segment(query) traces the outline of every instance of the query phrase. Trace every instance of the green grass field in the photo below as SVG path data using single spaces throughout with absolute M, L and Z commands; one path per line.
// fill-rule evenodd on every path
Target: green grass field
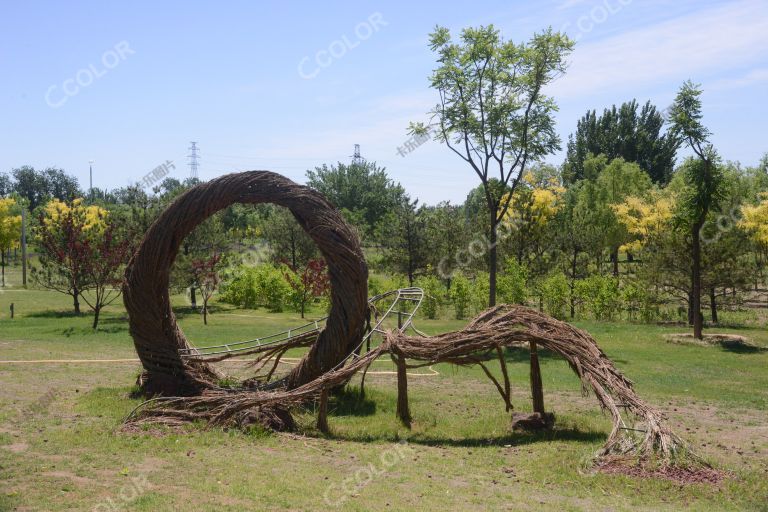
M 312 410 L 297 414 L 302 430 L 296 434 L 244 433 L 191 427 L 186 431 L 118 433 L 122 418 L 141 401 L 128 397 L 140 367 L 136 362 L 0 364 L 0 510 L 517 510 L 768 510 L 768 351 L 669 344 L 663 336 L 681 328 L 611 323 L 579 322 L 634 382 L 641 396 L 664 411 L 677 432 L 708 460 L 729 475 L 717 486 L 591 473 L 584 468 L 605 439 L 611 424 L 592 397 L 582 397 L 578 381 L 563 361 L 543 353 L 542 362 L 547 407 L 558 415 L 555 430 L 537 435 L 512 433 L 502 400 L 480 369 L 458 369 L 444 364 L 434 367 L 439 375 L 411 376 L 409 384 L 414 426 L 409 432 L 395 418 L 396 383 L 390 362 L 376 363 L 377 374 L 368 377 L 364 401 L 351 392 L 332 402 L 331 436 L 325 437 L 314 430 Z M 0 360 L 81 359 L 122 359 L 135 357 L 121 303 L 109 308 L 99 332 L 91 331 L 89 315 L 73 317 L 67 297 L 48 292 L 11 287 L 0 293 Z M 236 310 L 218 304 L 206 328 L 197 314 L 180 315 L 180 323 L 192 342 L 199 345 L 250 338 L 302 323 L 296 314 Z M 529 410 L 527 352 L 508 351 L 516 409 Z M 420 329 L 433 333 L 460 328 L 464 320 L 417 321 Z M 768 348 L 766 328 L 718 329 L 747 336 L 754 344 Z M 185 297 L 175 297 L 180 313 L 185 309 Z M 16 319 L 8 318 L 9 303 L 15 303 Z

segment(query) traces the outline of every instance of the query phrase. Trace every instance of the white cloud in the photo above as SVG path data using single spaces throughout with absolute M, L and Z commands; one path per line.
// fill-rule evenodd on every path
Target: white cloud
M 740 77 L 726 78 L 713 81 L 707 84 L 705 82 L 705 89 L 716 91 L 739 88 L 751 86 L 760 83 L 768 81 L 768 68 L 763 68 L 759 69 L 755 69 Z
M 730 3 L 723 7 L 713 8 L 634 30 L 594 42 L 577 44 L 566 76 L 554 83 L 550 92 L 557 97 L 581 96 L 617 87 L 635 87 L 682 80 L 725 70 L 752 65 L 765 59 L 768 49 L 768 7 L 765 2 L 750 0 Z

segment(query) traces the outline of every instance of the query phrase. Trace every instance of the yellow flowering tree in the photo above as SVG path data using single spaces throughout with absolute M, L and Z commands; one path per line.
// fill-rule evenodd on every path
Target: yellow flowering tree
M 21 231 L 21 216 L 16 213 L 18 207 L 16 202 L 13 198 L 0 199 L 0 250 L 1 284 L 4 288 L 5 282 L 6 253 L 19 244 Z
M 675 198 L 668 193 L 660 191 L 650 192 L 647 198 L 643 198 L 631 196 L 626 198 L 624 202 L 611 206 L 619 222 L 623 224 L 631 238 L 628 242 L 621 246 L 621 250 L 632 252 L 638 252 L 650 243 L 653 238 L 672 230 L 672 223 L 675 211 Z
M 502 222 L 503 228 L 507 235 L 503 238 L 508 239 L 518 264 L 526 265 L 530 263 L 531 254 L 535 256 L 541 253 L 543 243 L 546 238 L 546 231 L 550 224 L 561 207 L 561 199 L 565 192 L 565 188 L 561 186 L 556 177 L 552 175 L 537 175 L 528 170 L 523 177 L 517 190 L 510 199 L 510 206 Z
M 762 201 L 756 205 L 744 205 L 741 210 L 742 214 L 742 218 L 739 224 L 740 227 L 749 233 L 753 241 L 764 248 L 768 248 L 768 192 L 762 193 Z
M 75 314 L 80 314 L 80 298 L 94 311 L 93 329 L 97 328 L 101 310 L 120 296 L 121 269 L 130 254 L 131 236 L 119 236 L 114 223 L 110 222 L 108 211 L 100 207 L 84 204 L 83 199 L 76 199 L 69 204 L 53 199 L 43 209 L 37 230 L 37 240 L 40 250 L 40 268 L 33 268 L 32 276 L 41 286 L 72 296 Z
M 99 236 L 107 226 L 107 220 L 109 213 L 106 209 L 96 205 L 86 205 L 82 198 L 78 198 L 69 203 L 54 199 L 48 202 L 43 209 L 43 214 L 41 218 L 42 229 L 48 231 L 54 231 L 62 228 L 65 219 L 70 219 L 77 224 L 82 231 L 93 237 Z

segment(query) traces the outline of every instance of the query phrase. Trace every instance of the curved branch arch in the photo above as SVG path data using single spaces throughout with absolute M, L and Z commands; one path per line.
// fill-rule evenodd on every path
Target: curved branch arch
M 152 225 L 127 266 L 123 288 L 124 301 L 136 350 L 145 370 L 141 383 L 145 394 L 192 395 L 212 386 L 217 374 L 209 365 L 200 361 L 184 361 L 178 351 L 190 348 L 171 308 L 169 293 L 170 270 L 185 237 L 210 216 L 235 203 L 251 204 L 271 203 L 288 208 L 302 227 L 313 240 L 327 262 L 331 284 L 331 309 L 326 326 L 309 352 L 287 378 L 287 387 L 292 388 L 310 381 L 332 368 L 346 357 L 363 336 L 367 314 L 367 268 L 358 237 L 334 206 L 318 192 L 270 171 L 251 171 L 226 175 L 194 187 L 175 200 Z

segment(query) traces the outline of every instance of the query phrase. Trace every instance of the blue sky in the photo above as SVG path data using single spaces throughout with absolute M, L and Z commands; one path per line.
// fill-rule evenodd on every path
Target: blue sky
M 441 200 L 462 201 L 477 181 L 471 170 L 446 148 L 430 141 L 403 158 L 395 152 L 407 140 L 407 122 L 424 120 L 436 97 L 427 82 L 435 60 L 427 46 L 427 35 L 437 23 L 458 31 L 463 27 L 494 23 L 509 40 L 520 41 L 550 25 L 578 39 L 567 74 L 549 88 L 560 106 L 556 124 L 564 144 L 582 113 L 634 98 L 667 107 L 681 83 L 689 78 L 703 85 L 704 120 L 714 134 L 712 139 L 723 157 L 753 166 L 768 149 L 765 120 L 768 115 L 768 3 L 764 0 L 723 1 L 559 0 L 552 1 L 330 2 L 49 2 L 4 0 L 0 13 L 0 172 L 24 165 L 62 167 L 87 186 L 88 161 L 94 159 L 94 186 L 116 188 L 138 180 L 167 159 L 177 164 L 171 175 L 182 178 L 189 174 L 186 156 L 190 140 L 198 141 L 201 158 L 200 176 L 205 179 L 237 170 L 271 169 L 303 182 L 305 170 L 325 162 L 348 161 L 355 143 L 361 144 L 363 156 L 380 164 L 414 196 L 431 205 Z M 560 164 L 562 152 L 548 160 Z

